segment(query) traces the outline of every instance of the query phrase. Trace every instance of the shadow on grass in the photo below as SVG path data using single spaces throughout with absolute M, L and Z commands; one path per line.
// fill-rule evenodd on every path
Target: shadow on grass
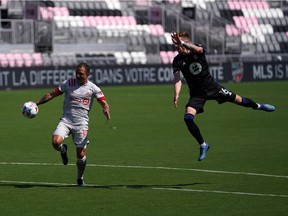
M 123 184 L 115 185 L 96 185 L 88 184 L 84 187 L 80 187 L 82 188 L 86 188 L 105 189 L 115 189 L 124 188 L 135 189 L 156 188 L 160 187 L 163 188 L 167 187 L 168 188 L 180 189 L 183 187 L 199 185 L 206 184 L 211 184 L 209 183 L 184 183 L 180 184 L 151 184 L 127 185 Z M 54 188 L 81 188 L 74 184 L 54 183 L 46 183 L 38 182 L 40 183 L 34 182 L 17 182 L 13 183 L 9 182 L 0 182 L 0 187 L 4 187 L 11 186 L 22 189 L 29 188 L 37 187 Z

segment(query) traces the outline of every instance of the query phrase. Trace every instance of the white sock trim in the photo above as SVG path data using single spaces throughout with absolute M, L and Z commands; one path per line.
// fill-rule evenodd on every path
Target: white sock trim
M 204 147 L 207 145 L 205 141 L 204 143 L 203 143 L 199 146 Z

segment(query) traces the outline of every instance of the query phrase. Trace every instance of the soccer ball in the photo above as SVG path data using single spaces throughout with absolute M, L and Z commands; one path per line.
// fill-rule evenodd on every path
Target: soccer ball
M 21 110 L 22 114 L 27 118 L 31 118 L 30 119 L 35 117 L 37 114 L 39 110 L 37 104 L 35 102 L 29 101 L 30 102 L 25 102 L 22 107 Z

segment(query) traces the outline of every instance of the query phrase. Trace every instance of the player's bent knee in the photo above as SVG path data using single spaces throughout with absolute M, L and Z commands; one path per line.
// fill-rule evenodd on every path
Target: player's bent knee
M 193 120 L 194 119 L 194 115 L 193 115 L 189 113 L 185 113 L 184 116 L 184 120 L 189 120 L 187 119 Z
M 77 155 L 77 159 L 83 159 L 85 157 L 86 159 L 86 149 L 84 148 L 77 148 L 76 153 Z
M 59 149 L 59 148 L 63 141 L 63 138 L 61 136 L 55 135 L 52 137 L 52 144 L 55 149 Z

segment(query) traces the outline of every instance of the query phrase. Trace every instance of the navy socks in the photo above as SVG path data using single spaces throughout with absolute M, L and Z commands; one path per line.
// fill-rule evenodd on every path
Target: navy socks
M 192 114 L 186 113 L 184 116 L 184 120 L 186 124 L 188 129 L 193 137 L 196 139 L 199 144 L 203 144 L 204 142 L 204 140 L 200 132 L 200 130 L 196 124 L 195 124 L 194 120 L 194 116 Z
M 242 97 L 242 101 L 239 105 L 246 107 L 250 107 L 254 109 L 257 109 L 258 108 L 258 104 L 251 100 L 252 99 Z

